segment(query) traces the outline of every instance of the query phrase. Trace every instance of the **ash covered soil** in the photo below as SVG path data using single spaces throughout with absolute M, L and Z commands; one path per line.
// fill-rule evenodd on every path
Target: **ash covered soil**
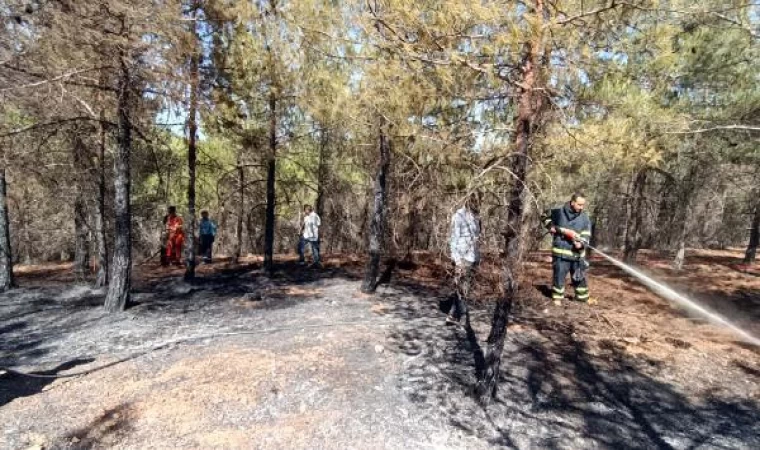
M 414 264 L 398 264 L 373 296 L 358 294 L 362 262 L 345 257 L 330 257 L 323 270 L 310 270 L 284 261 L 272 275 L 266 275 L 255 261 L 234 269 L 222 263 L 202 267 L 196 284 L 182 283 L 180 270 L 138 267 L 133 307 L 120 314 L 108 315 L 101 307 L 105 292 L 73 283 L 67 266 L 21 267 L 18 272 L 20 288 L 0 296 L 0 366 L 49 375 L 86 374 L 67 378 L 32 378 L 0 370 L 0 448 L 19 449 L 151 448 L 372 449 L 599 448 L 760 449 L 760 350 L 740 342 L 724 330 L 692 317 L 654 296 L 613 267 L 596 261 L 589 280 L 598 304 L 590 306 L 567 302 L 557 307 L 543 296 L 549 276 L 546 255 L 536 254 L 529 263 L 522 301 L 514 306 L 504 354 L 498 398 L 488 406 L 479 405 L 470 394 L 482 357 L 495 296 L 496 265 L 485 263 L 479 273 L 471 311 L 473 331 L 442 325 L 450 302 L 445 263 L 421 254 Z M 760 275 L 736 264 L 737 252 L 701 252 L 693 255 L 682 273 L 671 271 L 663 258 L 647 254 L 644 268 L 724 313 L 757 335 L 760 322 Z

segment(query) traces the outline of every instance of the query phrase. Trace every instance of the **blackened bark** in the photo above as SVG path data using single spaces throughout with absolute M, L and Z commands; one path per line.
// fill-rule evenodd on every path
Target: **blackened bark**
M 598 244 L 598 238 L 597 234 L 599 221 L 601 220 L 600 217 L 603 213 L 603 209 L 597 209 L 594 214 L 591 218 L 591 233 L 592 233 L 588 249 L 587 247 L 586 258 L 589 259 L 593 256 L 594 250 Z
M 317 197 L 315 207 L 315 211 L 320 217 L 324 217 L 325 191 L 329 181 L 329 162 L 330 158 L 329 147 L 329 133 L 327 129 L 322 128 L 321 133 L 320 147 L 318 168 L 317 181 Z
M 132 136 L 131 112 L 132 94 L 132 77 L 123 54 L 121 56 L 121 72 L 119 84 L 117 109 L 118 117 L 118 144 L 114 164 L 114 176 L 115 198 L 114 204 L 115 226 L 115 237 L 109 287 L 105 302 L 105 308 L 110 312 L 122 311 L 127 307 L 130 297 L 132 256 L 131 251 L 131 205 L 130 198 L 131 184 L 130 163 Z
M 503 266 L 502 292 L 495 308 L 483 362 L 484 366 L 479 372 L 476 391 L 481 401 L 488 402 L 495 396 L 500 372 L 500 366 L 510 312 L 514 301 L 519 291 L 519 279 L 521 275 L 523 263 L 523 218 L 525 211 L 526 180 L 528 173 L 529 152 L 532 141 L 534 128 L 542 109 L 543 102 L 534 88 L 538 85 L 538 76 L 541 40 L 541 33 L 527 43 L 521 67 L 522 77 L 519 94 L 518 109 L 515 126 L 515 151 L 510 162 L 510 170 L 513 175 L 513 183 L 509 192 L 507 226 L 503 233 L 505 248 Z M 543 0 L 536 0 L 535 12 L 536 18 L 543 18 Z
M 637 253 L 641 245 L 641 228 L 645 211 L 644 207 L 645 195 L 645 190 L 647 179 L 647 169 L 643 167 L 636 175 L 632 191 L 633 197 L 631 200 L 631 205 L 629 211 L 629 217 L 624 248 L 624 261 L 629 264 L 635 263 Z
M 685 260 L 685 244 L 687 233 L 687 223 L 685 222 L 681 224 L 682 228 L 679 239 L 677 251 L 674 260 L 673 264 L 675 269 L 680 271 L 683 267 Z
M 242 164 L 241 158 L 239 155 L 237 168 L 238 174 L 238 198 L 237 213 L 236 234 L 236 238 L 234 254 L 234 262 L 237 263 L 242 255 L 243 237 L 244 210 L 245 196 L 245 183 L 244 168 Z
M 277 145 L 276 133 L 277 123 L 276 112 L 277 101 L 275 92 L 271 91 L 269 97 L 270 122 L 269 137 L 269 154 L 267 160 L 266 203 L 265 232 L 265 244 L 264 267 L 270 271 L 273 266 L 275 215 L 275 200 L 276 154 L 276 143 Z
M 760 204 L 756 205 L 751 225 L 749 243 L 745 253 L 744 262 L 746 264 L 752 264 L 755 262 L 756 258 L 757 249 L 760 244 Z
M 82 280 L 88 275 L 89 269 L 89 233 L 87 221 L 87 208 L 86 197 L 88 174 L 88 169 L 85 145 L 81 138 L 78 134 L 80 130 L 75 130 L 76 136 L 74 136 L 73 149 L 73 165 L 77 182 L 75 187 L 76 191 L 74 202 L 74 220 L 75 242 L 74 273 L 78 280 Z
M 688 236 L 690 208 L 690 193 L 688 189 L 684 189 L 682 200 L 681 212 L 678 216 L 678 220 L 680 227 L 678 237 L 676 254 L 673 263 L 674 268 L 680 271 L 683 267 L 685 259 L 686 240 Z M 683 182 L 688 184 L 688 178 Z
M 391 143 L 385 128 L 385 120 L 382 119 L 379 131 L 379 157 L 377 173 L 374 181 L 373 200 L 373 209 L 369 225 L 369 259 L 365 271 L 365 277 L 361 289 L 363 293 L 372 293 L 376 290 L 381 258 L 383 254 L 387 211 L 387 180 L 391 159 Z
M 413 195 L 409 203 L 409 210 L 407 216 L 408 224 L 407 222 L 406 237 L 406 246 L 404 260 L 407 261 L 412 261 L 412 253 L 415 248 L 416 240 L 418 229 L 418 222 L 420 222 L 417 212 L 417 205 L 418 199 L 416 195 Z
M 10 235 L 10 228 L 9 211 L 7 201 L 6 169 L 0 166 L 0 292 L 6 291 L 14 286 L 12 253 Z
M 184 278 L 187 281 L 193 281 L 195 277 L 196 260 L 195 243 L 196 217 L 196 179 L 197 145 L 197 120 L 200 80 L 199 74 L 200 58 L 200 52 L 198 48 L 200 37 L 197 32 L 197 22 L 193 21 L 196 44 L 196 49 L 191 57 L 190 66 L 190 98 L 188 116 L 188 173 L 189 177 L 187 195 L 188 208 L 185 220 L 185 237 L 184 248 L 186 267 Z
M 97 271 L 95 283 L 96 288 L 104 286 L 108 283 L 108 257 L 107 242 L 105 226 L 105 208 L 106 186 L 105 162 L 106 134 L 105 125 L 101 121 L 100 128 L 100 139 L 97 163 L 98 179 L 98 192 L 97 207 L 95 210 L 95 231 L 98 250 L 97 261 Z M 105 120 L 105 112 L 101 110 L 101 119 Z
M 675 270 L 682 270 L 685 260 L 686 243 L 690 230 L 690 219 L 694 194 L 697 189 L 698 180 L 703 179 L 700 175 L 700 171 L 703 166 L 695 161 L 691 163 L 686 173 L 680 181 L 680 194 L 678 198 L 679 214 L 676 215 L 675 220 L 679 227 L 677 238 L 677 249 L 673 264 Z

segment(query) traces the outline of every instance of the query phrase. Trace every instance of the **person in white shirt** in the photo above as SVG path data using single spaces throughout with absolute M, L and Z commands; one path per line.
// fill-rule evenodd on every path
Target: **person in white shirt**
M 473 193 L 466 201 L 464 206 L 457 210 L 454 214 L 451 221 L 450 248 L 451 259 L 455 265 L 455 274 L 454 279 L 456 294 L 452 308 L 446 320 L 447 324 L 458 324 L 462 316 L 467 316 L 467 308 L 466 301 L 469 294 L 471 281 L 474 270 L 480 261 L 479 242 L 481 230 L 481 221 L 479 215 L 479 197 Z
M 299 241 L 299 264 L 305 264 L 305 247 L 310 245 L 314 266 L 320 266 L 319 229 L 321 225 L 321 218 L 315 213 L 310 205 L 304 205 L 304 218 L 301 227 L 301 235 Z

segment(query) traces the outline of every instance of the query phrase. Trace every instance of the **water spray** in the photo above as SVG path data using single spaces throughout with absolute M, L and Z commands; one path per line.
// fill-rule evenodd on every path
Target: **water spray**
M 691 311 L 696 313 L 705 318 L 711 322 L 728 328 L 740 336 L 747 342 L 753 345 L 760 347 L 760 339 L 739 327 L 720 315 L 709 310 L 664 284 L 658 281 L 629 265 L 622 262 L 587 244 L 586 246 L 596 252 L 614 265 L 635 278 L 655 293 L 668 300 L 675 302 Z

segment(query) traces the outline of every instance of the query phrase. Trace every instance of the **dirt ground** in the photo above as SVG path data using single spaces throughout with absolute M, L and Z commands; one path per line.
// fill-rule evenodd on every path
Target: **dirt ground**
M 545 295 L 550 274 L 547 253 L 531 255 L 520 302 L 514 306 L 504 355 L 498 400 L 484 407 L 470 396 L 488 332 L 498 277 L 495 264 L 487 261 L 480 269 L 470 311 L 474 332 L 442 325 L 450 302 L 446 263 L 430 255 L 416 255 L 415 262 L 390 266 L 376 295 L 359 295 L 362 264 L 357 258 L 331 256 L 322 270 L 303 269 L 285 258 L 272 276 L 264 273 L 255 258 L 236 268 L 221 262 L 201 268 L 197 284 L 182 283 L 180 270 L 141 265 L 136 271 L 135 305 L 122 314 L 108 315 L 100 308 L 105 293 L 75 282 L 67 265 L 18 267 L 19 289 L 0 296 L 0 365 L 44 375 L 67 375 L 94 370 L 78 377 L 36 379 L 0 370 L 0 448 L 21 449 L 157 448 L 364 449 L 608 448 L 675 449 L 760 449 L 760 349 L 744 343 L 725 330 L 688 314 L 654 295 L 609 264 L 595 259 L 589 276 L 594 306 L 567 301 L 557 307 Z M 660 255 L 642 254 L 641 267 L 760 336 L 760 268 L 740 266 L 740 251 L 697 251 L 688 253 L 685 269 L 676 273 Z

